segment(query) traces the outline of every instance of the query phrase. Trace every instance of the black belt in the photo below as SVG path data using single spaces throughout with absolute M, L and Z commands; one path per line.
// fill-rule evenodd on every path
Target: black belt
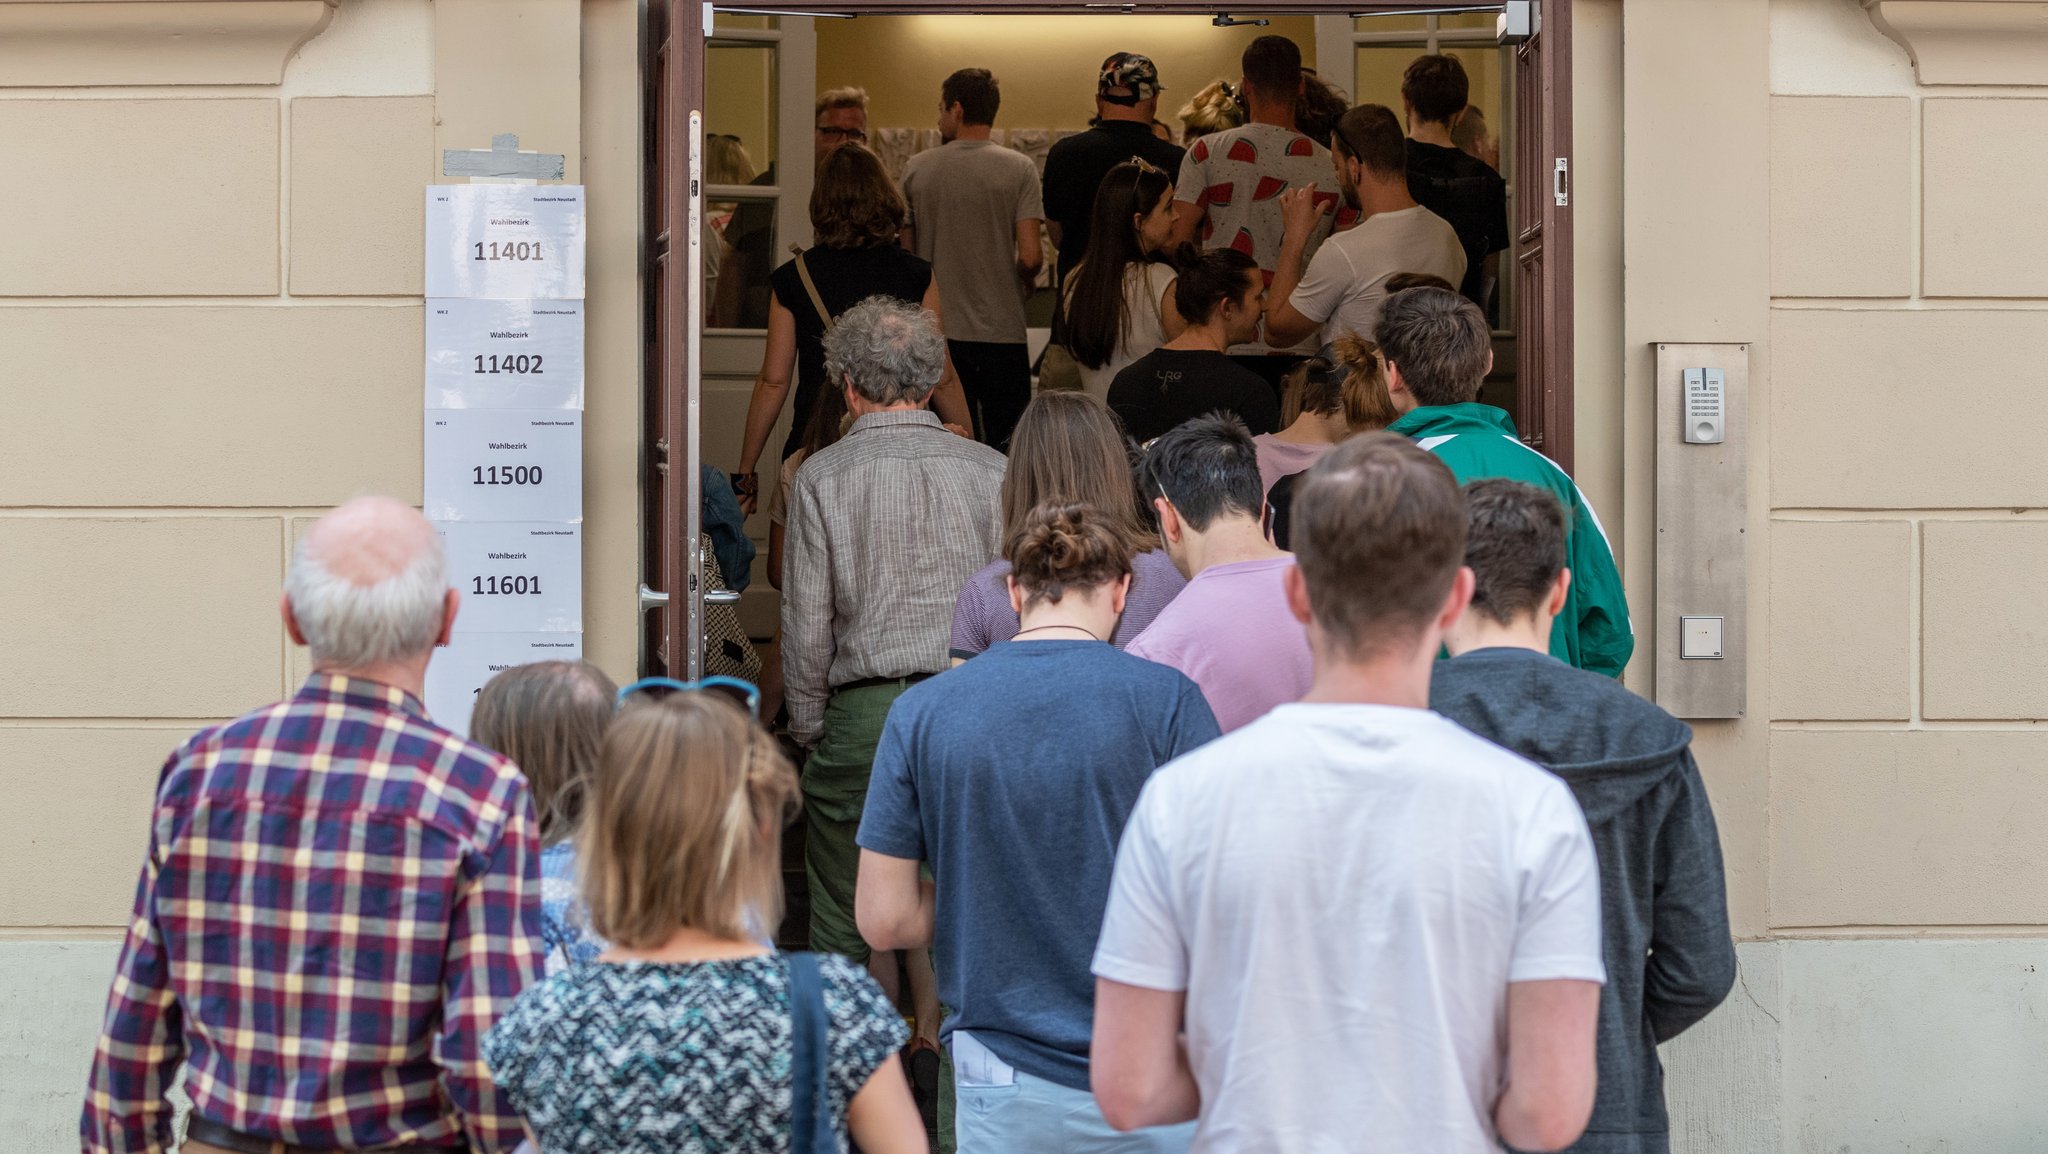
M 899 677 L 871 677 L 833 686 L 831 692 L 836 693 L 879 687 L 907 686 L 927 679 L 936 675 L 931 673 L 915 673 Z
M 189 1119 L 187 1134 L 188 1140 L 243 1154 L 336 1154 L 336 1152 L 286 1143 L 281 1140 L 248 1135 L 194 1115 Z M 411 1145 L 377 1148 L 377 1154 L 468 1154 L 468 1146 Z

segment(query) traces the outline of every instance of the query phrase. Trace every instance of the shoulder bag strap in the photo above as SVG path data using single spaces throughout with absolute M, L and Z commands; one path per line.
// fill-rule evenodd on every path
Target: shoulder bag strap
M 804 253 L 798 252 L 794 261 L 800 280 L 826 331 L 830 331 L 834 327 L 835 319 L 824 303 L 812 277 L 808 270 Z
M 826 1078 L 828 1061 L 828 1022 L 817 955 L 809 952 L 789 953 L 793 1055 L 792 1070 L 792 1154 L 834 1154 L 838 1141 L 832 1126 Z

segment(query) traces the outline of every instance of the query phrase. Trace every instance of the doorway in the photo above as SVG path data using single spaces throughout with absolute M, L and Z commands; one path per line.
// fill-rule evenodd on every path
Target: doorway
M 1503 5 L 1441 2 L 1350 4 L 1333 14 L 1258 0 L 1230 6 L 1230 16 L 1180 3 L 1146 7 L 1146 16 L 1080 13 L 1019 0 L 828 0 L 783 13 L 650 0 L 648 29 L 650 340 L 647 375 L 644 569 L 651 589 L 681 592 L 647 620 L 642 671 L 694 677 L 701 673 L 703 559 L 699 554 L 698 464 L 734 467 L 747 400 L 764 344 L 766 273 L 808 236 L 813 97 L 836 84 L 863 83 L 871 89 L 870 142 L 885 158 L 915 150 L 933 118 L 939 79 L 956 67 L 998 59 L 1012 80 L 998 124 L 1013 147 L 1040 149 L 1082 117 L 1043 103 L 1047 91 L 1084 110 L 1089 88 L 1037 75 L 1094 63 L 1075 45 L 1124 20 L 1168 20 L 1196 33 L 1196 60 L 1162 105 L 1162 114 L 1209 80 L 1235 76 L 1235 54 L 1251 36 L 1270 31 L 1294 37 L 1320 72 L 1354 99 L 1399 106 L 1399 71 L 1417 54 L 1438 50 L 1458 55 L 1472 78 L 1475 104 L 1488 120 L 1509 185 L 1512 241 L 1492 270 L 1496 366 L 1483 399 L 1511 410 L 1524 440 L 1572 469 L 1569 3 L 1544 0 L 1535 36 L 1515 46 L 1497 45 L 1493 24 Z M 748 522 L 763 555 L 740 609 L 743 626 L 756 638 L 772 634 L 780 604 L 764 579 L 766 522 L 759 511 Z M 1117 41 L 1092 59 L 1145 40 L 1104 32 Z M 1034 67 L 1034 46 L 1042 41 L 1054 51 Z M 786 414 L 768 442 L 781 444 Z

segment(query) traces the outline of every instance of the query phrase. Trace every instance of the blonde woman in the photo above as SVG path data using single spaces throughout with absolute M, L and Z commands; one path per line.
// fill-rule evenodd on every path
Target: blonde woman
M 523 993 L 484 1041 L 493 1079 L 521 1112 L 541 1149 L 619 1154 L 771 1154 L 844 1150 L 849 1137 L 870 1154 L 925 1154 L 925 1132 L 896 1055 L 909 1031 L 865 970 L 837 956 L 779 954 L 759 944 L 758 935 L 780 921 L 780 832 L 797 809 L 797 775 L 766 732 L 728 700 L 703 691 L 631 696 L 605 735 L 578 841 L 584 892 L 594 930 L 614 944 L 593 963 L 554 975 Z
M 1177 114 L 1183 126 L 1182 145 L 1188 145 L 1198 138 L 1243 125 L 1245 117 L 1245 111 L 1235 86 L 1226 80 L 1216 80 L 1196 92 Z

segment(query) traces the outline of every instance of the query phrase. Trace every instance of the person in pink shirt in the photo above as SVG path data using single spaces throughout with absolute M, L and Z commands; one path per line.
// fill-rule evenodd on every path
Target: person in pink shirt
M 1295 558 L 1267 540 L 1257 447 L 1243 422 L 1233 415 L 1217 413 L 1185 422 L 1153 441 L 1139 467 L 1140 485 L 1156 513 L 1165 550 L 1190 583 L 1126 649 L 1128 653 L 1175 668 L 1197 683 L 1224 733 L 1248 724 L 1278 705 L 1298 700 L 1311 684 L 1312 664 L 1305 628 L 1288 609 L 1283 584 Z

